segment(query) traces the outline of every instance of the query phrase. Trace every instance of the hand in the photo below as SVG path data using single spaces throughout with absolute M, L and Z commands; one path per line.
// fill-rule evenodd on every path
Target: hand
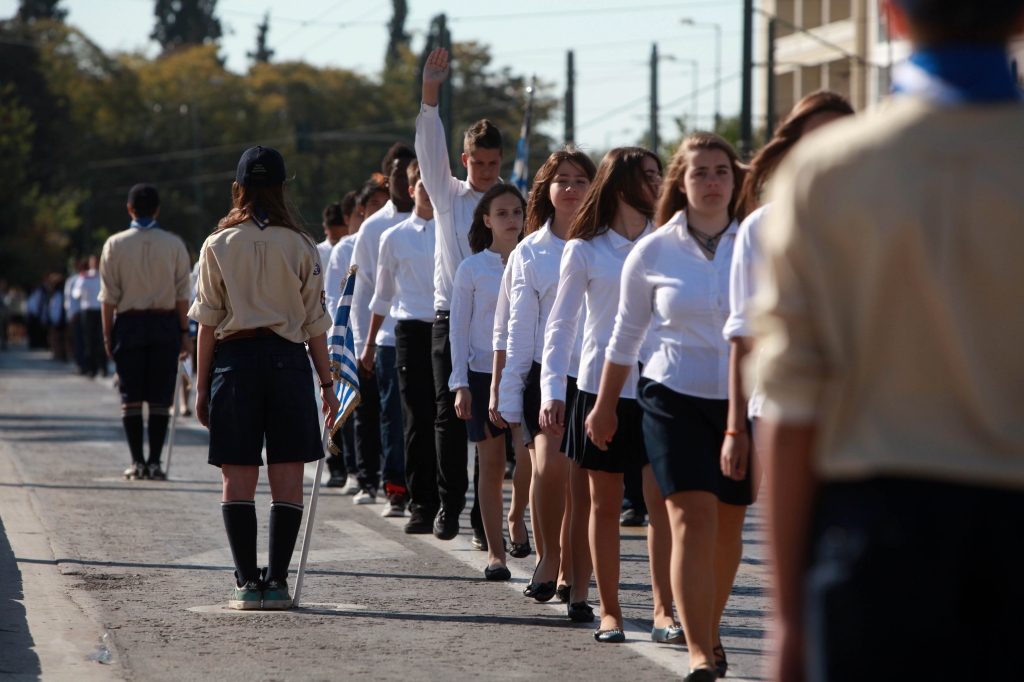
M 720 458 L 720 466 L 723 475 L 728 478 L 739 481 L 745 480 L 747 473 L 751 446 L 749 434 L 745 432 L 738 432 L 734 435 L 726 435 L 722 446 Z
M 614 409 L 610 410 L 605 410 L 595 406 L 587 416 L 585 422 L 586 435 L 599 450 L 606 451 L 617 430 L 617 415 Z
M 376 346 L 367 344 L 364 348 L 360 360 L 360 367 L 366 372 L 372 374 L 374 371 L 374 365 Z
M 203 390 L 197 388 L 196 392 L 195 409 L 195 415 L 202 426 L 209 428 L 209 389 Z
M 463 420 L 467 420 L 471 419 L 472 413 L 472 397 L 467 387 L 461 387 L 456 390 L 456 395 L 454 403 L 455 411 L 457 417 Z
M 435 48 L 428 56 L 423 69 L 423 86 L 440 86 L 447 78 L 449 74 L 449 56 L 447 51 L 443 48 Z
M 539 425 L 543 431 L 554 437 L 560 438 L 564 434 L 565 406 L 565 402 L 560 400 L 550 400 L 542 406 L 539 417 Z
M 498 392 L 492 388 L 490 395 L 488 414 L 491 423 L 498 427 L 503 429 L 509 427 L 509 425 L 502 417 L 498 410 Z
M 183 332 L 181 338 L 181 345 L 179 355 L 179 360 L 183 361 L 190 357 L 190 338 L 188 332 Z
M 322 387 L 320 390 L 323 404 L 322 409 L 325 419 L 326 428 L 331 429 L 335 422 L 336 417 L 340 408 L 340 402 L 334 390 L 333 386 L 329 387 Z

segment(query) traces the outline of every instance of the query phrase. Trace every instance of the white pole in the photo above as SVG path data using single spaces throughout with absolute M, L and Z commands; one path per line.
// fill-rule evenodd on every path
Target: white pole
M 320 485 L 327 449 L 327 444 L 330 437 L 330 432 L 325 426 L 322 438 L 322 449 L 325 455 L 317 461 L 316 472 L 310 497 L 299 565 L 296 577 L 293 599 L 293 608 L 299 607 L 304 574 L 307 562 L 319 493 Z
M 177 368 L 177 372 L 175 384 L 174 395 L 171 408 L 172 412 L 167 457 L 166 461 L 165 474 L 169 476 L 174 443 L 177 417 L 178 417 L 180 395 L 182 382 L 183 366 L 179 361 Z

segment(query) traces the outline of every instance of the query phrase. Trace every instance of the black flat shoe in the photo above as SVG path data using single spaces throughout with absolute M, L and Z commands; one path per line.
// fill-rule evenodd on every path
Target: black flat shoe
M 684 682 L 713 682 L 718 679 L 716 673 L 710 668 L 703 667 L 690 671 L 689 674 L 684 678 Z
M 560 602 L 568 604 L 569 602 L 571 590 L 571 585 L 559 585 L 556 589 L 556 594 L 558 597 Z
M 595 618 L 593 609 L 586 601 L 573 603 L 567 605 L 567 614 L 569 619 L 574 622 L 585 623 L 593 622 Z
M 511 574 L 508 568 L 504 566 L 490 567 L 489 566 L 484 569 L 485 578 L 489 581 L 506 581 L 511 579 Z
M 525 543 L 517 543 L 509 536 L 509 547 L 510 545 L 509 555 L 514 558 L 524 558 L 530 555 L 532 551 L 532 548 L 528 538 Z
M 626 639 L 624 632 L 619 627 L 607 630 L 598 630 L 594 632 L 594 637 L 597 642 L 604 643 L 623 643 Z
M 543 583 L 537 583 L 532 596 L 537 602 L 548 602 L 556 595 L 556 585 L 554 581 L 548 581 Z
M 713 647 L 714 665 L 716 674 L 718 678 L 725 678 L 728 668 L 728 663 L 723 645 L 720 641 L 718 644 Z
M 530 582 L 523 590 L 523 595 L 530 598 L 534 596 L 536 590 L 539 584 L 534 582 Z

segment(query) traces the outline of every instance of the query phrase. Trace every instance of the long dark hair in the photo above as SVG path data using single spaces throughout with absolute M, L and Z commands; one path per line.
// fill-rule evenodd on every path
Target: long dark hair
M 587 176 L 588 180 L 593 181 L 597 170 L 595 165 L 588 155 L 571 146 L 566 147 L 552 153 L 536 173 L 530 194 L 527 208 L 524 230 L 525 236 L 531 234 L 540 228 L 545 222 L 553 217 L 555 209 L 550 197 L 550 187 L 556 175 L 558 167 L 564 162 L 568 162 L 574 165 Z
M 469 242 L 473 253 L 478 253 L 490 247 L 493 242 L 493 234 L 491 229 L 487 227 L 484 221 L 484 216 L 489 214 L 492 202 L 497 198 L 506 194 L 512 194 L 521 202 L 524 215 L 527 209 L 526 202 L 517 188 L 510 184 L 498 183 L 490 188 L 483 196 L 475 209 L 468 235 Z M 521 231 L 519 239 L 524 235 Z
M 218 223 L 216 231 L 236 226 L 257 217 L 263 222 L 287 228 L 299 233 L 315 244 L 310 234 L 302 228 L 287 204 L 284 194 L 284 185 L 245 187 L 234 181 L 232 187 L 232 209 Z
M 645 177 L 642 165 L 644 159 L 651 158 L 656 160 L 660 172 L 663 164 L 655 153 L 640 147 L 621 147 L 610 150 L 604 157 L 569 229 L 568 238 L 589 240 L 607 231 L 621 200 L 650 219 L 654 217 L 654 203 L 651 198 L 651 191 Z
M 749 172 L 743 184 L 740 196 L 738 211 L 740 220 L 756 209 L 759 204 L 765 183 L 787 154 L 803 135 L 805 123 L 811 118 L 822 113 L 833 113 L 844 116 L 854 114 L 853 108 L 846 98 L 835 92 L 824 90 L 819 90 L 804 97 L 797 103 L 770 140 L 755 156 L 750 163 Z
M 671 160 L 664 182 L 658 205 L 656 222 L 660 226 L 666 224 L 678 211 L 683 210 L 688 206 L 686 195 L 680 190 L 684 176 L 689 165 L 689 153 L 701 150 L 716 150 L 724 152 L 729 160 L 733 175 L 734 184 L 728 207 L 729 219 L 735 218 L 740 186 L 744 180 L 746 172 L 734 148 L 723 138 L 711 132 L 695 132 L 685 138 Z

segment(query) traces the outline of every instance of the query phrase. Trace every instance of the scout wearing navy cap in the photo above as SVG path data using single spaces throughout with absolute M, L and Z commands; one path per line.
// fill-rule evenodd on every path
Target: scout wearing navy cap
M 235 582 L 228 606 L 237 609 L 284 609 L 293 606 L 286 579 L 302 515 L 303 464 L 323 457 L 310 356 L 319 379 L 321 398 L 332 422 L 338 406 L 327 358 L 326 331 L 333 325 L 324 305 L 323 276 L 316 245 L 289 211 L 284 197 L 285 163 L 275 149 L 259 146 L 246 150 L 239 161 L 232 208 L 202 246 L 196 297 L 188 315 L 199 324 L 197 347 L 196 416 L 210 431 L 208 463 L 220 467 L 223 479 L 222 517 L 235 565 Z M 269 566 L 262 570 L 257 563 L 257 520 L 254 497 L 264 451 L 270 472 L 272 500 L 269 524 Z
M 239 161 L 236 174 L 236 182 L 240 185 L 246 187 L 262 187 L 282 184 L 286 178 L 285 164 L 282 155 L 276 150 L 270 147 L 256 146 L 248 149 L 243 153 Z

